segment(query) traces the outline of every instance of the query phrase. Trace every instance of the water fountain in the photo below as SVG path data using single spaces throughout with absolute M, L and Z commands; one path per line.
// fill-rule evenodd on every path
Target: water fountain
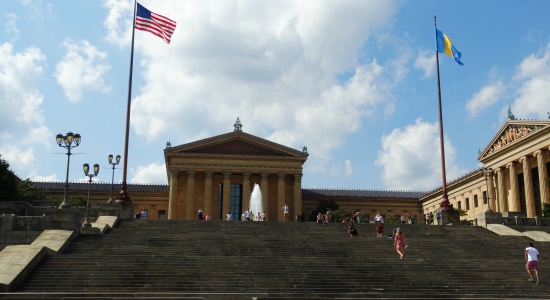
M 249 205 L 250 211 L 254 212 L 257 216 L 257 212 L 263 213 L 262 198 L 261 192 L 260 188 L 258 184 L 254 184 L 254 185 L 250 198 Z

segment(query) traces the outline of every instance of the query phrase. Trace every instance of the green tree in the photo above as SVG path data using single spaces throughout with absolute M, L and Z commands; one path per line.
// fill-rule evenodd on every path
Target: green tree
M 309 221 L 314 222 L 317 220 L 317 215 L 320 213 L 324 215 L 327 211 L 331 211 L 332 218 L 333 221 L 335 221 L 334 216 L 332 213 L 334 211 L 338 211 L 339 207 L 335 202 L 334 200 L 320 200 L 316 202 L 318 203 L 317 207 L 313 210 L 309 216 Z
M 349 221 L 351 217 L 352 211 L 348 209 L 347 210 L 345 206 L 342 206 L 335 210 L 329 209 L 331 214 L 332 221 L 335 222 L 342 222 L 342 220 L 344 220 Z
M 17 195 L 15 200 L 18 201 L 26 201 L 30 203 L 31 203 L 35 201 L 42 200 L 46 199 L 46 195 L 45 191 L 36 189 L 35 187 L 30 180 L 31 179 L 25 179 L 27 180 L 20 181 L 17 186 Z
M 4 159 L 0 159 L 0 201 L 12 201 L 16 200 L 17 196 L 17 189 L 19 178 L 11 171 L 9 167 L 9 163 Z
M 86 207 L 87 203 L 87 199 L 82 196 L 78 195 L 80 196 L 73 196 L 69 197 L 67 201 L 70 206 L 73 207 Z M 62 203 L 62 199 L 52 199 L 56 206 L 58 206 Z

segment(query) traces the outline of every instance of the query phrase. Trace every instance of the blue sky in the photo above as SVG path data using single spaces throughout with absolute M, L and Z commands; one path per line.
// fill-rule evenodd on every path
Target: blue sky
M 136 32 L 128 180 L 137 183 L 167 183 L 163 152 L 167 140 L 176 145 L 231 131 L 237 115 L 242 119 L 244 131 L 297 149 L 307 144 L 310 157 L 304 168 L 303 187 L 370 189 L 430 190 L 441 184 L 437 123 L 437 97 L 434 48 L 435 38 L 433 17 L 437 16 L 438 28 L 448 35 L 462 55 L 462 67 L 450 57 L 440 54 L 440 64 L 448 179 L 453 179 L 479 166 L 477 156 L 506 120 L 506 110 L 509 104 L 518 119 L 547 119 L 550 103 L 546 87 L 550 86 L 550 26 L 548 1 L 228 1 L 144 1 L 140 4 L 179 22 L 170 45 L 146 32 Z M 66 156 L 55 154 L 65 152 L 55 144 L 55 134 L 70 132 L 82 134 L 82 142 L 71 159 L 70 180 L 83 180 L 82 163 L 98 163 L 103 167 L 97 180 L 110 182 L 107 155 L 123 154 L 130 49 L 129 41 L 133 2 L 120 0 L 88 1 L 67 1 L 24 0 L 2 2 L 0 13 L 0 152 L 19 176 L 36 180 L 65 180 Z M 114 180 L 120 181 L 123 173 L 117 169 Z

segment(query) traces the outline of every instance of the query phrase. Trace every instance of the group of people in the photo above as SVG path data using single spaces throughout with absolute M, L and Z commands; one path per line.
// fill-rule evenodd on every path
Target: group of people
M 241 214 L 241 216 L 240 220 L 243 221 L 267 221 L 266 211 L 262 212 L 264 213 L 257 212 L 257 214 L 254 214 L 248 207 L 247 210 Z M 226 216 L 228 221 L 232 221 L 232 215 L 230 211 Z
M 210 216 L 209 215 L 204 213 L 202 209 L 203 208 L 199 208 L 198 213 L 197 211 L 198 215 L 198 220 L 210 220 Z
M 332 217 L 329 210 L 328 212 L 327 210 L 326 214 L 318 213 L 316 222 L 318 223 L 316 224 L 321 224 L 330 223 L 332 221 Z
M 135 216 L 136 219 L 147 219 L 148 215 L 148 211 L 144 208 L 143 207 L 141 211 L 136 213 Z

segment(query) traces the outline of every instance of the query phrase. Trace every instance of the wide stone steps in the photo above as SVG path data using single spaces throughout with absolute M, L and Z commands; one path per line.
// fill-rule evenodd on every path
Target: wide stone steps
M 526 237 L 502 237 L 481 228 L 462 226 L 440 226 L 402 225 L 408 244 L 404 260 L 399 260 L 392 241 L 387 236 L 393 226 L 386 226 L 386 236 L 378 240 L 374 224 L 357 224 L 360 238 L 351 239 L 347 233 L 347 224 L 334 224 L 320 225 L 311 223 L 141 220 L 122 221 L 106 235 L 93 235 L 81 236 L 73 242 L 65 254 L 45 258 L 19 288 L 20 293 L 38 292 L 45 297 L 61 297 L 65 299 L 90 299 L 99 292 L 112 293 L 99 295 L 99 299 L 134 299 L 155 290 L 162 298 L 185 299 L 252 299 L 253 295 L 260 299 L 360 299 L 383 298 L 432 299 L 468 297 L 475 298 L 544 298 L 548 296 L 547 287 L 528 283 L 524 267 L 523 251 L 529 241 Z M 550 244 L 535 243 L 541 254 L 550 253 Z M 550 274 L 549 266 L 541 264 L 541 274 Z M 19 297 L 16 293 L 2 297 Z

